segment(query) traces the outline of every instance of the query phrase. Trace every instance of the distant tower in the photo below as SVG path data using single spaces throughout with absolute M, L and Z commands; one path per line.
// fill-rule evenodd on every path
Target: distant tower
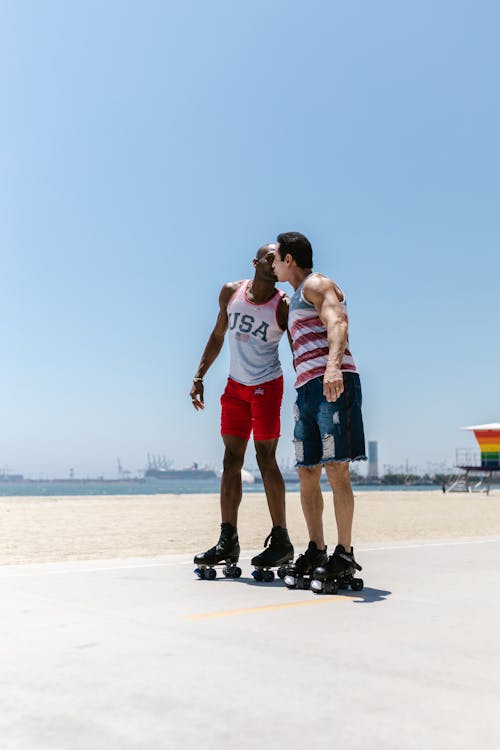
M 377 441 L 368 441 L 368 468 L 367 479 L 378 479 L 378 445 Z

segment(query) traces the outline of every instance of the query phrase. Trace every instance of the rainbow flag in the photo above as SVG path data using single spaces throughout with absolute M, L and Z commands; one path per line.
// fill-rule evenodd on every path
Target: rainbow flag
M 500 423 L 487 424 L 462 428 L 473 432 L 479 445 L 481 453 L 481 467 L 488 468 L 500 468 Z

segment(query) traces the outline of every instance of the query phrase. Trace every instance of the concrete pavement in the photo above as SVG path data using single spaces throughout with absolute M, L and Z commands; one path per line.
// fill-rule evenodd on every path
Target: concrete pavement
M 308 591 L 288 591 L 281 582 L 256 584 L 250 576 L 250 551 L 242 559 L 243 578 L 200 581 L 194 577 L 190 556 L 170 556 L 162 558 L 13 566 L 0 568 L 0 731 L 2 750 L 125 750 L 179 748 L 264 750 L 282 746 L 288 750 L 337 746 L 378 750 L 436 748 L 497 750 L 500 745 L 498 710 L 500 703 L 500 650 L 499 641 L 500 537 L 369 546 L 356 549 L 366 587 L 361 593 L 341 592 L 335 596 L 317 596 Z

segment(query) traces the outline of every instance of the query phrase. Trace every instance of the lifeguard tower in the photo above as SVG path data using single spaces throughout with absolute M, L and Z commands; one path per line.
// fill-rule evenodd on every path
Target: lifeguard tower
M 480 451 L 480 455 L 472 451 L 457 451 L 457 467 L 466 473 L 454 482 L 448 491 L 483 491 L 489 494 L 490 487 L 496 476 L 500 476 L 500 422 L 461 428 L 473 432 L 478 443 Z

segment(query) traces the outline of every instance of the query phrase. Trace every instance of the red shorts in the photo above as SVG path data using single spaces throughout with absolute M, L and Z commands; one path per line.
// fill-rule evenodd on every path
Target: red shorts
M 253 430 L 254 440 L 259 441 L 279 438 L 280 432 L 280 411 L 283 394 L 283 375 L 278 378 L 258 385 L 243 385 L 230 378 L 228 379 L 225 391 L 221 397 L 221 434 L 237 436 L 248 440 Z

